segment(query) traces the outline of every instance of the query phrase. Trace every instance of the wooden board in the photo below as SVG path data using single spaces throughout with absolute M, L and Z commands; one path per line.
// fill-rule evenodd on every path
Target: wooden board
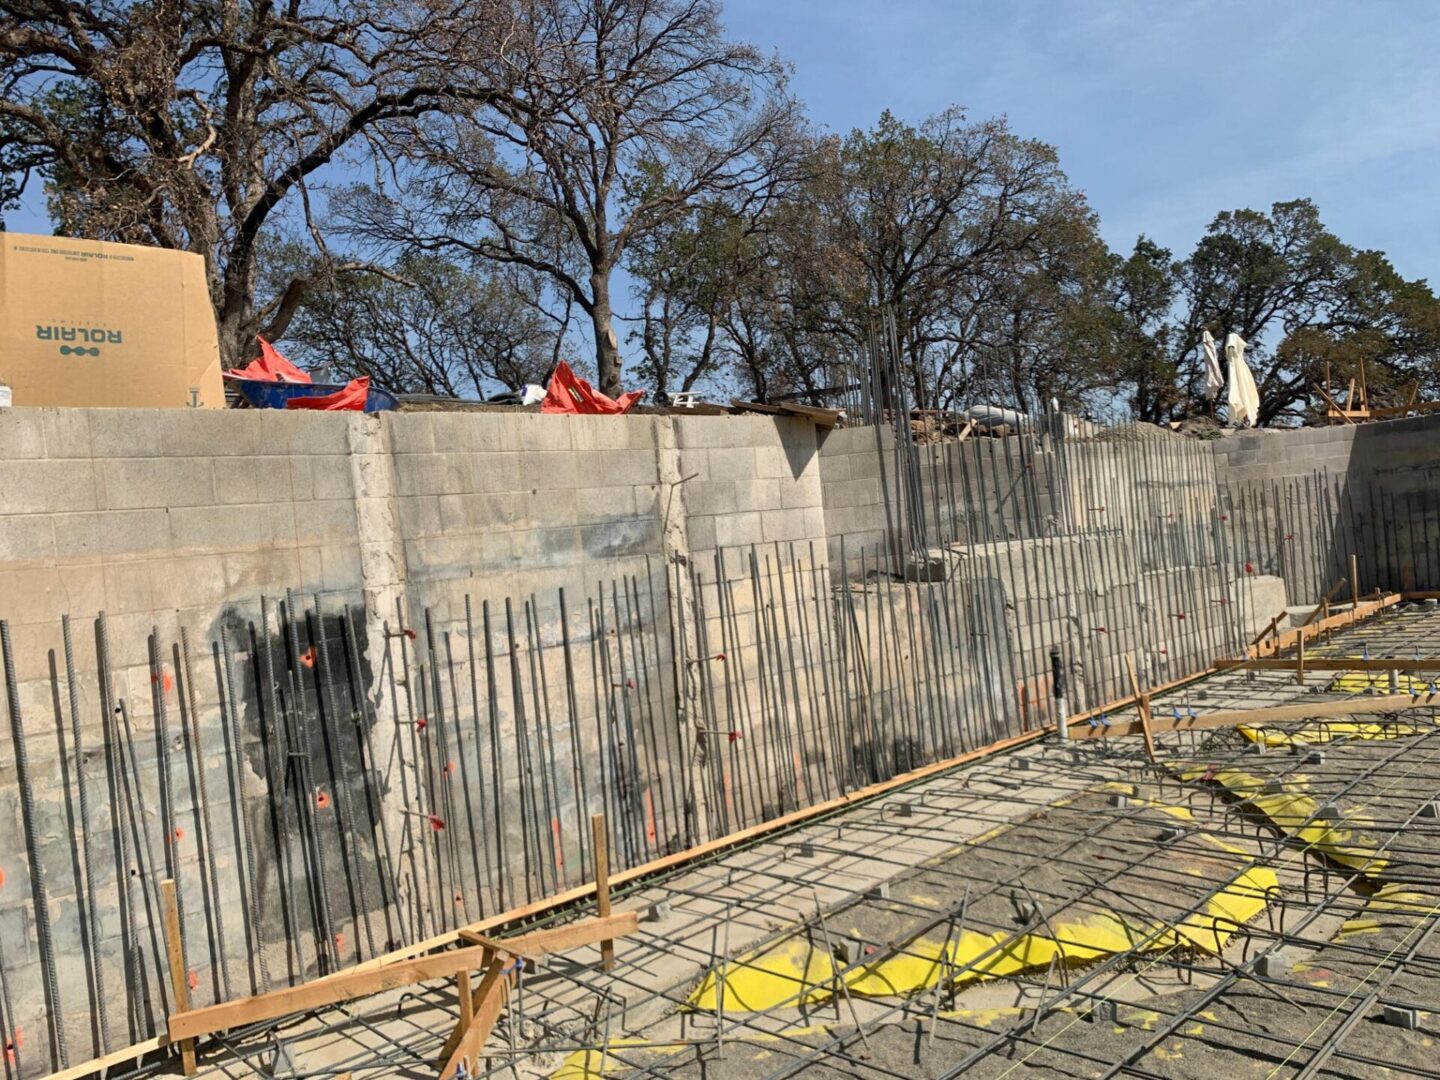
M 1357 671 L 1440 672 L 1440 659 L 1417 660 L 1400 658 L 1373 657 L 1369 658 L 1316 658 L 1308 654 L 1304 657 L 1304 670 L 1309 671 L 1327 671 L 1346 672 Z M 1217 672 L 1237 669 L 1250 670 L 1276 670 L 1293 671 L 1296 665 L 1294 659 L 1274 658 L 1264 658 L 1251 660 L 1217 659 L 1212 665 Z
M 354 970 L 256 996 L 210 1006 L 171 1016 L 168 1027 L 171 1041 L 201 1036 L 243 1025 L 276 1018 L 426 981 L 453 977 L 458 970 L 478 970 L 494 951 L 487 947 L 475 946 L 418 958 L 413 958 L 375 969 Z
M 497 1020 L 506 998 L 507 985 L 502 979 L 505 963 L 504 956 L 495 956 L 487 967 L 471 1004 L 472 1015 L 467 1024 L 463 1018 L 458 1037 L 452 1037 L 454 1045 L 441 1067 L 439 1074 L 440 1080 L 447 1080 L 455 1076 L 462 1062 L 475 1064 Z M 473 1076 L 479 1071 L 472 1068 L 467 1072 Z
M 536 931 L 506 939 L 491 939 L 465 929 L 459 931 L 460 938 L 470 943 L 496 948 L 524 958 L 537 959 L 549 954 L 627 936 L 638 930 L 638 911 L 626 911 L 545 930 Z
M 1184 731 L 1244 725 L 1257 726 L 1274 723 L 1343 717 L 1426 707 L 1440 706 L 1440 693 L 1419 695 L 1397 694 L 1334 701 L 1312 702 L 1244 710 L 1228 710 L 1174 718 L 1156 717 L 1151 724 L 1154 731 Z M 1138 720 L 1097 727 L 1087 727 L 1071 733 L 1071 739 L 1090 739 L 1140 734 L 1144 731 Z

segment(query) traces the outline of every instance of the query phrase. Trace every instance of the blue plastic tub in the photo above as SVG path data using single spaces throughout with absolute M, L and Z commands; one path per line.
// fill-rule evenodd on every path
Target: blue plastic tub
M 336 393 L 343 389 L 345 384 L 308 384 L 286 383 L 244 379 L 231 379 L 247 402 L 254 408 L 284 409 L 291 398 L 324 396 Z M 398 400 L 392 393 L 371 386 L 362 411 L 369 413 L 392 410 L 398 408 Z

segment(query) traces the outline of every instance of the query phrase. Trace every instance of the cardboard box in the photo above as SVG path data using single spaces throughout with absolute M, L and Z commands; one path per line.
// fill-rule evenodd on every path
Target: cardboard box
M 15 406 L 221 408 L 225 407 L 217 333 L 201 255 L 158 248 L 73 239 L 0 233 L 0 382 L 11 386 Z

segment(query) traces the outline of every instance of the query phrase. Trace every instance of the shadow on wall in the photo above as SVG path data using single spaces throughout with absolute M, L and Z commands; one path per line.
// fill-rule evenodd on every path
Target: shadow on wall
M 218 617 L 212 631 L 211 659 L 228 707 L 221 710 L 231 790 L 230 814 L 243 813 L 243 820 L 233 823 L 246 845 L 243 900 L 269 949 L 257 957 L 265 967 L 284 965 L 291 979 L 329 971 L 402 942 L 389 920 L 395 882 L 383 871 L 390 842 L 381 809 L 387 794 L 387 770 L 376 759 L 370 740 L 377 712 L 365 689 L 378 686 L 363 604 L 322 613 L 281 602 L 252 613 L 232 604 Z M 343 926 L 366 938 L 347 942 Z

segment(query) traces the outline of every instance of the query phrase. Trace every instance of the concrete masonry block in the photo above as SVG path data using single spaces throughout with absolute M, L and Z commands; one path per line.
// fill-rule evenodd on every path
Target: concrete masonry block
M 7 514 L 0 515 L 0 564 L 39 564 L 54 560 L 56 552 L 55 519 L 47 515 Z
M 46 410 L 26 408 L 0 409 L 0 460 L 32 459 L 46 456 L 44 422 Z
M 708 467 L 708 478 L 713 481 L 738 481 L 753 480 L 756 476 L 756 451 L 749 447 L 739 446 L 733 447 L 713 448 L 707 451 Z
M 244 503 L 287 502 L 295 497 L 294 476 L 297 463 L 286 457 L 264 456 L 233 461 L 217 460 L 213 462 L 215 500 L 223 504 Z M 304 475 L 307 484 L 304 497 L 308 497 L 310 472 L 314 462 L 305 460 L 306 471 Z M 328 464 L 332 462 L 348 463 L 345 458 L 321 459 Z
M 531 527 L 542 528 L 569 527 L 579 524 L 573 488 L 568 490 L 541 492 L 537 494 L 522 492 L 514 497 L 513 502 L 517 528 Z
M 395 454 L 433 453 L 436 449 L 434 424 L 435 414 L 423 413 L 386 413 L 382 422 L 388 433 L 391 447 Z M 457 418 L 453 415 L 445 415 L 446 421 Z
M 516 496 L 509 492 L 444 494 L 414 500 L 402 499 L 402 531 L 407 538 L 431 535 L 472 535 L 511 530 L 516 526 Z
M 779 509 L 781 505 L 781 491 L 784 486 L 794 486 L 784 481 L 772 479 L 766 480 L 748 479 L 738 481 L 734 484 L 735 496 L 735 508 L 740 511 L 755 510 L 764 512 Z
M 93 456 L 93 447 L 90 424 L 90 414 L 89 410 L 66 408 L 48 408 L 39 410 L 45 441 L 44 456 L 54 459 L 67 458 L 87 458 Z
M 575 504 L 575 522 L 583 526 L 635 517 L 635 487 L 604 487 L 600 488 L 577 488 L 572 493 Z
M 823 499 L 820 485 L 812 479 L 798 481 L 780 480 L 779 485 L 779 506 L 787 509 L 813 506 L 818 507 L 822 505 Z
M 854 454 L 849 459 L 849 469 L 851 478 L 855 480 L 874 478 L 879 478 L 881 471 L 881 463 L 872 445 L 868 452 Z M 890 460 L 887 451 L 886 472 L 890 472 Z
M 298 501 L 293 505 L 294 533 L 295 542 L 300 544 L 331 543 L 358 540 L 358 525 L 353 501 L 346 499 Z
M 706 515 L 727 514 L 735 512 L 737 508 L 735 484 L 727 481 L 715 482 L 696 479 L 690 481 L 682 487 L 681 491 L 687 513 L 693 515 Z
M 822 502 L 828 507 L 840 508 L 878 505 L 882 503 L 882 492 L 876 479 L 855 479 L 828 485 L 822 492 Z
M 677 447 L 688 450 L 737 445 L 740 440 L 740 429 L 732 426 L 733 422 L 745 419 L 741 417 L 675 416 L 673 422 Z
M 8 514 L 46 513 L 97 509 L 92 463 L 82 460 L 38 460 L 0 461 L 0 490 L 3 494 L 3 511 Z
M 689 550 L 695 553 L 708 551 L 716 547 L 716 518 L 712 516 L 697 516 L 691 515 L 686 524 L 686 533 Z
M 175 549 L 218 552 L 259 547 L 272 547 L 294 543 L 295 517 L 292 504 L 272 504 L 261 507 L 245 506 L 176 507 L 169 512 L 171 541 Z
M 161 457 L 196 457 L 251 456 L 265 451 L 261 441 L 264 410 L 170 410 L 154 410 L 145 425 L 151 436 L 159 442 Z
M 645 518 L 584 527 L 579 530 L 582 551 L 587 559 L 616 559 L 638 557 L 661 553 L 661 523 L 656 519 Z
M 92 558 L 96 555 L 117 559 L 144 557 L 168 551 L 171 546 L 168 509 L 145 509 L 139 510 L 57 515 L 55 519 L 57 554 L 63 551 L 66 556 Z
M 651 450 L 656 444 L 656 430 L 660 425 L 668 423 L 668 418 L 644 415 L 620 416 L 575 416 L 558 418 L 570 428 L 570 445 L 577 452 L 612 450 Z
M 819 458 L 821 483 L 827 485 L 832 482 L 847 480 L 851 478 L 850 461 L 849 456 L 826 456 L 822 454 Z
M 557 490 L 574 488 L 580 485 L 583 462 L 579 455 L 571 451 L 559 452 L 538 451 L 519 455 L 517 465 L 517 483 L 520 490 L 533 492 L 553 492 Z
M 658 464 L 654 454 L 643 450 L 596 451 L 578 465 L 577 486 L 584 486 L 591 483 L 638 486 L 659 483 Z
M 485 415 L 496 420 L 503 436 L 509 436 L 502 443 L 502 448 L 524 452 L 553 451 L 567 451 L 572 449 L 572 427 L 564 416 L 549 415 L 536 413 L 501 413 Z
M 807 536 L 805 511 L 800 509 L 788 510 L 773 509 L 760 514 L 762 537 L 766 542 L 799 540 Z
M 725 547 L 761 543 L 766 539 L 762 523 L 762 514 L 753 511 L 719 516 L 715 520 L 717 546 Z
M 249 415 L 256 426 L 254 452 L 289 454 L 308 456 L 327 454 L 347 454 L 351 449 L 352 427 L 362 429 L 367 419 L 357 414 L 275 410 L 252 410 Z
M 784 446 L 765 446 L 754 449 L 754 476 L 761 479 L 792 479 L 794 475 L 790 458 Z
M 205 506 L 215 503 L 214 473 L 210 458 L 161 457 L 96 461 L 94 467 L 98 484 L 100 509 L 134 509 L 183 506 Z

